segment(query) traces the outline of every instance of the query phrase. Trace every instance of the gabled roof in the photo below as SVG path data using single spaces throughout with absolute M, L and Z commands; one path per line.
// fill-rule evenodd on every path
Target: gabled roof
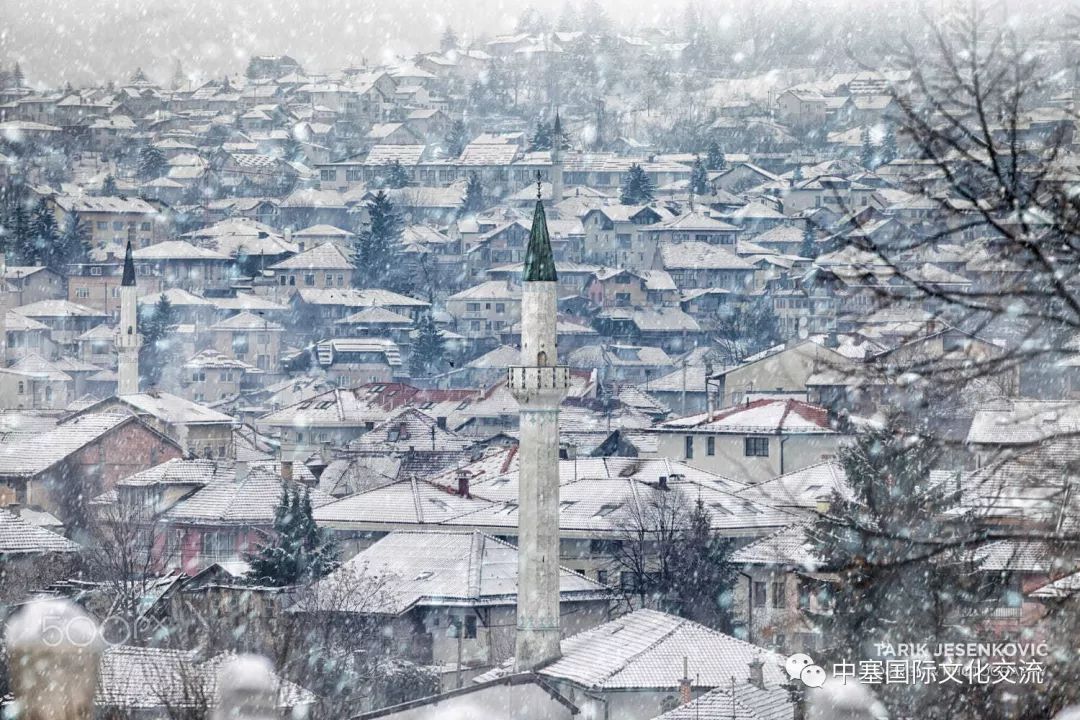
M 654 689 L 673 690 L 679 687 L 683 674 L 683 658 L 690 658 L 688 670 L 696 688 L 731 687 L 733 677 L 737 684 L 748 682 L 750 661 L 762 660 L 765 684 L 775 686 L 788 682 L 783 668 L 785 657 L 688 620 L 654 610 L 642 609 L 563 640 L 561 657 L 537 672 L 542 677 L 568 682 L 595 691 Z M 507 673 L 513 664 L 509 663 L 476 679 L 481 682 Z
M 379 578 L 381 586 L 377 597 L 360 596 L 356 607 L 333 608 L 376 614 L 400 614 L 416 606 L 468 606 L 515 605 L 517 596 L 518 551 L 516 547 L 479 532 L 444 532 L 392 532 L 356 555 L 338 570 L 319 582 L 314 597 L 317 604 L 320 597 L 340 597 L 343 589 L 356 582 L 358 577 L 370 576 Z M 560 595 L 562 601 L 607 599 L 611 594 L 607 587 L 563 568 L 560 572 Z M 309 609 L 302 604 L 296 610 Z
M 279 464 L 275 462 L 265 463 L 250 463 L 246 477 L 237 478 L 235 468 L 231 477 L 207 484 L 189 496 L 179 501 L 163 514 L 163 520 L 172 523 L 202 525 L 252 525 L 269 526 L 273 524 L 275 514 L 285 486 L 304 489 L 300 483 L 287 481 L 282 478 Z M 316 488 L 310 488 L 312 506 L 316 508 L 331 502 L 333 498 Z
M 52 531 L 39 527 L 4 509 L 0 509 L 0 555 L 64 552 L 75 552 L 80 549 L 77 544 Z
M 662 424 L 659 429 L 668 430 L 744 434 L 748 433 L 791 434 L 836 434 L 835 430 L 830 425 L 826 409 L 802 401 L 790 399 L 783 400 L 763 399 L 710 414 L 706 413 L 672 420 Z
M 822 560 L 814 553 L 808 535 L 808 525 L 800 523 L 782 529 L 772 534 L 754 541 L 734 552 L 731 557 L 732 562 L 740 564 L 795 566 L 807 572 L 815 572 L 822 564 Z
M 136 417 L 129 413 L 115 412 L 100 412 L 78 415 L 58 425 L 52 430 L 5 445 L 0 450 L 0 477 L 32 477 L 47 470 L 73 453 L 128 422 L 136 422 Z
M 352 270 L 356 267 L 349 261 L 341 250 L 335 243 L 327 242 L 310 249 L 268 267 L 269 270 Z

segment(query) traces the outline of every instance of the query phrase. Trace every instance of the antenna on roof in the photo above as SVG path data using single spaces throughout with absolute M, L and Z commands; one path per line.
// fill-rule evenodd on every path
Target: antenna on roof
M 542 198 L 542 175 L 540 170 L 537 170 L 536 174 L 537 192 L 537 199 L 539 202 Z

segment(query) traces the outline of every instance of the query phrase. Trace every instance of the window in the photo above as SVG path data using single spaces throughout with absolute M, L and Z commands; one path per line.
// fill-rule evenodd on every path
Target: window
M 97 221 L 96 226 L 98 230 L 107 230 L 109 224 L 105 221 Z
M 766 604 L 766 584 L 763 582 L 754 581 L 752 584 L 752 603 L 755 608 L 764 608 Z
M 626 307 L 631 305 L 631 297 L 630 293 L 616 293 L 615 297 L 616 301 L 616 305 L 620 307 Z
M 331 273 L 327 273 L 325 276 L 325 283 L 327 287 L 333 287 L 334 283 L 334 275 Z
M 475 615 L 469 615 L 464 618 L 464 639 L 475 639 L 477 636 L 477 619 Z
M 716 438 L 710 435 L 707 439 L 707 443 L 706 454 L 709 456 L 715 456 L 716 452 Z
M 336 169 L 332 168 L 321 168 L 320 171 L 320 179 L 323 181 L 329 181 L 331 182 L 336 181 Z
M 617 234 L 617 242 L 620 249 L 630 249 L 632 246 L 632 236 L 629 234 L 621 234 Z M 620 278 L 616 282 L 629 282 L 629 277 L 625 280 Z
M 280 276 L 279 280 L 281 285 L 283 286 L 287 284 L 287 277 L 283 275 L 284 276 Z
M 205 371 L 197 370 L 192 373 L 192 382 L 202 382 L 206 380 Z
M 113 231 L 121 231 L 125 229 L 125 223 L 122 221 L 113 221 Z
M 693 459 L 694 455 L 694 439 L 692 435 L 687 435 L 684 439 L 684 453 L 685 459 Z
M 497 314 L 501 314 L 505 312 L 505 304 L 503 303 L 496 303 L 495 307 L 495 311 Z
M 18 394 L 21 395 L 25 394 L 25 385 L 24 381 L 19 381 L 18 384 Z
M 775 609 L 782 609 L 786 607 L 786 585 L 783 579 L 772 582 L 772 607 Z
M 479 303 L 467 303 L 466 308 L 466 312 L 479 312 L 481 308 Z
M 315 285 L 315 274 L 305 274 L 304 279 L 304 284 L 310 287 Z
M 769 437 L 746 437 L 744 441 L 744 455 L 748 457 L 769 457 Z
M 76 298 L 81 299 L 85 299 L 89 298 L 89 288 L 77 288 L 75 294 Z
M 608 570 L 597 570 L 597 582 L 606 585 L 608 581 Z
M 149 222 L 142 222 L 140 225 L 140 230 L 145 232 L 151 230 L 151 223 Z
M 103 271 L 100 266 L 95 266 L 90 268 L 90 274 L 94 276 L 101 276 Z
M 802 580 L 798 586 L 797 606 L 799 610 L 809 610 L 811 603 L 811 588 L 809 582 Z

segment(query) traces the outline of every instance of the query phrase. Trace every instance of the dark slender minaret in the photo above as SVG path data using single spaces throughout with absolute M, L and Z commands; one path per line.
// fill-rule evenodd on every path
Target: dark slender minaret
M 118 396 L 139 393 L 139 365 L 138 358 L 141 339 L 138 333 L 137 320 L 137 289 L 132 247 L 129 240 L 126 250 L 120 293 L 121 306 L 120 319 L 115 342 L 118 354 Z
M 537 199 L 523 271 L 521 365 L 509 368 L 508 385 L 520 405 L 518 543 L 519 563 L 515 668 L 519 672 L 531 671 L 560 657 L 559 600 L 559 406 L 569 390 L 569 368 L 557 364 L 556 330 L 557 296 L 556 272 L 543 204 L 540 198 L 540 177 L 537 173 Z

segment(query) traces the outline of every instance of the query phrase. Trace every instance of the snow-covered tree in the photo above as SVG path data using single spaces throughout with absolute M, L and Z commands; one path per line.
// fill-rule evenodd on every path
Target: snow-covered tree
M 642 167 L 636 163 L 631 165 L 623 183 L 620 196 L 620 202 L 625 205 L 636 205 L 648 203 L 654 199 L 654 188 L 652 182 Z
M 250 568 L 247 578 L 257 585 L 286 586 L 314 581 L 331 572 L 338 564 L 336 546 L 315 524 L 309 489 L 296 488 L 284 483 L 281 497 L 275 512 L 273 527 L 256 550 L 247 557 Z
M 412 375 L 416 377 L 422 377 L 441 372 L 446 366 L 445 347 L 445 340 L 435 321 L 433 313 L 429 311 L 423 314 L 417 322 L 413 344 L 410 368 Z
M 139 178 L 143 180 L 152 180 L 162 176 L 168 169 L 168 162 L 161 150 L 152 145 L 147 145 L 140 149 L 137 174 Z
M 139 363 L 141 378 L 146 386 L 154 387 L 161 381 L 163 369 L 173 360 L 172 337 L 177 324 L 176 310 L 166 296 L 161 294 L 149 313 L 140 313 L 139 322 L 139 331 L 142 336 L 142 344 L 139 351 Z

